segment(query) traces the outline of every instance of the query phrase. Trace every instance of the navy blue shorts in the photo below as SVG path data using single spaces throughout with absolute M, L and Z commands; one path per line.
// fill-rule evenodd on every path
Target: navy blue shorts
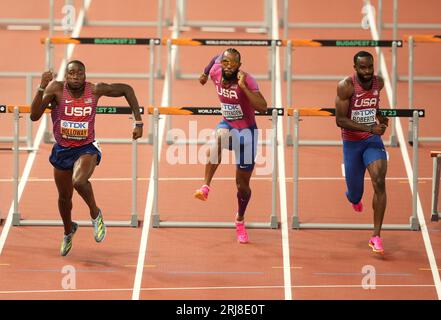
M 343 153 L 344 159 L 345 177 L 347 186 L 347 190 L 346 194 L 348 199 L 351 203 L 357 204 L 361 200 L 364 189 L 364 178 L 366 169 L 369 164 L 377 160 L 382 159 L 387 160 L 387 156 L 384 145 L 379 135 L 374 135 L 364 140 L 358 141 L 343 141 Z
M 53 146 L 51 154 L 49 158 L 50 163 L 57 169 L 62 170 L 73 170 L 74 164 L 82 154 L 97 154 L 97 166 L 100 162 L 101 158 L 101 151 L 97 142 L 96 141 L 80 147 L 63 147 L 56 143 Z
M 256 125 L 247 128 L 239 129 L 234 128 L 226 121 L 222 120 L 217 126 L 216 129 L 229 129 L 230 137 L 229 150 L 233 150 L 235 154 L 237 169 L 247 171 L 251 171 L 254 169 L 257 150 L 258 131 Z

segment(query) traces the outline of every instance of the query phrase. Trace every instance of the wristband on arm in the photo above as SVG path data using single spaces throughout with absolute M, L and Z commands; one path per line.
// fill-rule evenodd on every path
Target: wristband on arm
M 204 74 L 208 76 L 211 69 L 216 62 L 216 60 L 222 55 L 217 55 L 213 57 L 210 62 L 205 68 L 203 72 Z

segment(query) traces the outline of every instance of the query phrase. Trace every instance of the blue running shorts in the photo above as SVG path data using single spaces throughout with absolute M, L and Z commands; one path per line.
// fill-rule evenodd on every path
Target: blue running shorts
M 49 158 L 50 163 L 57 169 L 62 170 L 73 170 L 74 164 L 82 154 L 97 154 L 97 165 L 99 165 L 101 158 L 101 151 L 97 142 L 95 141 L 86 145 L 78 147 L 63 147 L 56 143 L 53 146 L 51 154 Z
M 253 171 L 255 164 L 255 160 L 257 152 L 257 146 L 258 132 L 256 124 L 252 126 L 247 128 L 239 129 L 234 128 L 226 121 L 222 120 L 217 126 L 216 129 L 229 129 L 230 137 L 229 150 L 233 150 L 235 152 L 235 156 L 237 169 L 247 171 Z
M 373 135 L 365 140 L 355 141 L 347 141 L 343 140 L 343 151 L 345 174 L 347 188 L 347 192 L 346 194 L 348 199 L 351 203 L 356 204 L 360 201 L 363 195 L 364 187 L 364 178 L 366 169 L 369 164 L 377 160 L 382 159 L 388 160 L 384 145 L 379 135 Z

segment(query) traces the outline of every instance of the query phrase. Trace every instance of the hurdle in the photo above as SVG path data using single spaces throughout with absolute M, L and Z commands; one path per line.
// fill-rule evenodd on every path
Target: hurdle
M 290 39 L 288 40 L 283 40 L 287 52 L 285 65 L 287 70 L 286 76 L 287 96 L 286 94 L 287 105 L 292 107 L 292 80 L 342 80 L 345 76 L 331 76 L 320 75 L 316 76 L 298 75 L 292 75 L 292 51 L 294 47 L 334 47 L 338 48 L 347 47 L 392 47 L 392 67 L 393 89 L 393 104 L 390 108 L 395 108 L 396 100 L 396 83 L 397 63 L 397 48 L 403 46 L 403 42 L 400 40 L 395 41 L 393 40 L 332 40 L 306 39 Z M 301 145 L 341 145 L 341 141 L 329 140 L 302 140 L 298 142 Z M 384 144 L 386 145 L 393 146 L 397 145 L 396 131 L 394 121 L 391 122 L 391 133 L 389 141 Z M 291 118 L 287 117 L 287 123 L 288 133 L 286 139 L 286 145 L 293 145 L 293 139 L 291 135 Z
M 432 151 L 431 150 L 430 155 L 433 159 L 433 164 L 432 187 L 432 192 L 431 213 L 432 211 L 431 217 L 431 221 L 438 221 L 441 216 L 438 210 L 439 185 L 440 180 L 441 160 L 441 151 Z
M 409 56 L 408 63 L 408 77 L 400 77 L 399 80 L 408 80 L 408 108 L 412 109 L 414 105 L 414 81 L 441 82 L 441 76 L 414 76 L 414 51 L 415 43 L 441 43 L 441 35 L 411 35 L 405 38 L 408 43 Z M 437 142 L 441 141 L 441 137 L 419 137 L 419 142 Z M 411 118 L 409 119 L 408 132 L 408 141 L 411 146 L 413 142 Z
M 298 109 L 288 108 L 288 116 L 294 116 L 293 135 L 293 204 L 292 229 L 346 229 L 369 230 L 373 229 L 373 224 L 353 224 L 331 223 L 301 223 L 299 219 L 298 205 L 299 205 L 298 195 L 299 167 L 299 126 L 300 116 L 335 116 L 335 108 L 320 108 Z M 412 163 L 413 173 L 413 182 L 412 213 L 409 224 L 384 224 L 381 229 L 388 230 L 420 230 L 420 227 L 417 216 L 418 171 L 418 148 L 416 142 L 413 146 L 413 159 Z M 418 119 L 425 116 L 425 109 L 379 109 L 383 116 L 392 117 L 413 117 L 413 138 L 418 142 Z
M 178 38 L 176 39 L 170 39 L 172 45 L 183 46 L 248 46 L 267 47 L 271 47 L 271 87 L 272 100 L 274 105 L 276 86 L 275 81 L 276 59 L 276 46 L 282 46 L 282 40 L 262 39 L 210 39 L 188 38 Z M 207 142 L 203 140 L 175 140 L 171 135 L 167 133 L 166 140 L 167 144 L 204 144 Z M 168 133 L 172 127 L 172 118 L 171 116 L 167 118 L 166 129 Z M 270 142 L 269 141 L 262 141 L 258 143 L 266 144 Z M 170 45 L 168 51 L 169 57 L 171 54 L 171 47 Z M 200 77 L 198 75 L 193 75 L 191 79 Z M 177 72 L 175 68 L 175 74 Z M 166 39 L 163 40 L 163 44 L 164 42 Z
M 153 192 L 152 226 L 156 228 L 166 227 L 173 228 L 233 228 L 236 226 L 231 222 L 195 222 L 173 221 L 161 221 L 158 206 L 158 193 L 159 171 L 159 114 L 172 115 L 221 115 L 221 107 L 149 107 L 148 112 L 153 114 L 154 130 L 153 172 L 154 185 Z M 271 146 L 273 155 L 272 172 L 272 197 L 270 223 L 246 222 L 247 228 L 264 228 L 275 229 L 279 228 L 276 211 L 277 206 L 276 202 L 277 180 L 277 174 L 278 170 L 277 163 L 277 116 L 283 116 L 284 112 L 283 108 L 268 108 L 267 113 L 256 113 L 256 116 L 267 116 L 271 115 L 272 119 L 272 125 Z
M 34 75 L 30 73 L 22 72 L 0 72 L 0 78 L 25 78 L 26 86 L 26 103 L 31 105 L 32 99 L 32 94 L 33 86 L 32 86 Z M 32 130 L 33 126 L 32 122 L 28 116 L 26 122 L 26 136 L 19 137 L 19 142 L 26 142 L 26 148 L 22 148 L 19 150 L 28 151 L 32 151 L 33 149 Z M 14 142 L 14 136 L 5 136 L 0 138 L 0 142 Z M 1 107 L 6 108 L 6 105 L 1 105 Z
M 149 73 L 147 76 L 149 79 L 149 85 L 148 89 L 149 97 L 148 101 L 149 105 L 154 105 L 154 92 L 155 52 L 154 47 L 161 44 L 161 40 L 158 38 L 131 38 L 109 37 L 49 37 L 47 38 L 41 38 L 40 42 L 47 45 L 50 44 L 68 44 L 101 45 L 128 45 L 130 46 L 135 45 L 148 46 L 149 50 Z M 131 143 L 131 139 L 111 138 L 103 138 L 101 142 L 104 143 Z M 150 118 L 149 120 L 149 127 L 148 134 L 146 139 L 142 139 L 137 143 L 148 144 L 152 144 L 153 139 L 152 136 L 152 123 Z M 51 131 L 50 133 L 46 127 L 45 136 L 45 142 L 47 143 L 54 142 Z M 113 78 L 119 77 L 117 75 L 112 73 L 112 74 L 101 73 L 100 76 L 105 77 L 109 76 Z
M 19 154 L 18 150 L 19 142 L 19 124 L 20 114 L 30 113 L 30 106 L 26 105 L 20 106 L 10 106 L 0 106 L 0 113 L 13 113 L 14 117 L 14 129 L 13 156 L 13 186 L 14 190 L 13 213 L 12 224 L 15 226 L 62 226 L 63 224 L 61 220 L 35 220 L 21 219 L 21 215 L 19 211 L 18 193 L 19 177 Z M 132 184 L 131 207 L 131 213 L 130 220 L 126 221 L 106 221 L 106 225 L 110 226 L 125 227 L 138 227 L 139 223 L 137 209 L 137 171 L 138 145 L 136 140 L 132 140 L 132 175 L 131 180 Z M 112 106 L 97 106 L 96 113 L 105 115 L 126 114 L 128 115 L 132 113 L 132 109 L 128 107 Z M 91 221 L 81 220 L 77 223 L 81 226 L 92 226 Z M 144 115 L 144 108 L 140 107 L 140 113 Z M 45 113 L 49 113 L 51 111 L 46 108 Z

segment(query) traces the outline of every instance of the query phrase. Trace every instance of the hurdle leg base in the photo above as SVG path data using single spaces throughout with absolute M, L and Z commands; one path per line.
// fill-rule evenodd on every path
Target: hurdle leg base
M 139 225 L 139 221 L 137 215 L 132 215 L 131 217 L 130 226 L 134 227 L 135 228 L 139 227 L 140 223 Z
M 271 216 L 270 223 L 270 228 L 273 229 L 278 229 L 280 228 L 280 224 L 277 219 L 277 216 Z
M 439 216 L 438 212 L 433 212 L 431 216 L 431 220 L 432 222 L 436 222 L 439 221 Z
M 158 214 L 153 214 L 151 220 L 152 218 L 152 227 L 157 228 L 161 227 L 160 226 L 160 218 Z
M 13 213 L 12 224 L 14 226 L 19 226 L 21 222 L 21 218 L 20 213 Z
M 417 231 L 421 230 L 419 222 L 417 217 L 415 217 L 411 216 L 410 219 L 410 224 L 411 230 L 416 231 Z
M 300 222 L 298 217 L 292 217 L 292 229 L 300 229 Z

